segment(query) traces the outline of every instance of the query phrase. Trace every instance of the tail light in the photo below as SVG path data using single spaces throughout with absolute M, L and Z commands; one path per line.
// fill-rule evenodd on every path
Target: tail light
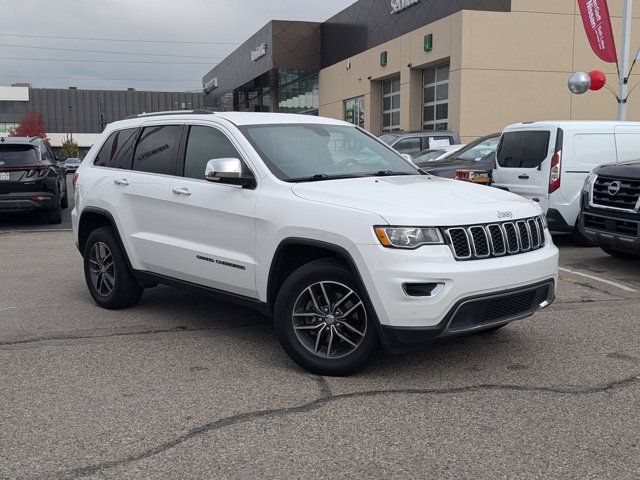
M 38 177 L 43 177 L 47 173 L 48 169 L 44 168 L 43 169 L 39 169 L 38 173 Z
M 76 184 L 78 180 L 79 176 L 79 174 L 78 173 L 74 173 L 72 180 L 72 184 L 75 190 L 76 187 Z
M 551 163 L 549 179 L 549 186 L 548 190 L 549 194 L 553 193 L 560 188 L 561 184 L 562 149 L 563 141 L 563 129 L 558 129 L 555 148 Z
M 26 177 L 29 178 L 36 176 L 38 177 L 42 177 L 47 173 L 47 169 L 46 168 L 38 167 L 39 168 L 34 168 L 27 171 Z
M 36 169 L 32 169 L 28 171 L 26 175 L 27 178 L 31 178 L 33 176 L 37 174 L 38 170 Z

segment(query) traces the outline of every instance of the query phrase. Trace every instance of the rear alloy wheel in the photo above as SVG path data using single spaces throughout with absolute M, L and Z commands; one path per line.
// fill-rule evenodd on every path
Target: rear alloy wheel
M 340 262 L 333 260 L 317 260 L 298 269 L 284 283 L 276 300 L 275 311 L 276 331 L 284 349 L 294 361 L 304 368 L 316 374 L 342 376 L 356 372 L 365 366 L 376 349 L 378 343 L 373 316 L 365 298 L 361 293 L 351 272 Z
M 106 309 L 118 309 L 125 308 L 135 305 L 139 300 L 144 290 L 137 282 L 127 264 L 126 260 L 112 229 L 107 227 L 101 227 L 91 232 L 87 240 L 84 250 L 84 263 L 85 279 L 89 290 L 96 303 Z

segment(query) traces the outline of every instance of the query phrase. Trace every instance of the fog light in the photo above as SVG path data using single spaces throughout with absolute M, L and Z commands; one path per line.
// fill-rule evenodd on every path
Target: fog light
M 409 296 L 414 297 L 432 297 L 438 294 L 444 287 L 444 283 L 404 283 L 403 288 L 404 292 Z

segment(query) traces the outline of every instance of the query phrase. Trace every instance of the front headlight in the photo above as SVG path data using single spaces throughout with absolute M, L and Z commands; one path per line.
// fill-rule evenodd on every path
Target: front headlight
M 588 193 L 590 192 L 591 188 L 591 187 L 597 176 L 598 175 L 594 173 L 590 173 L 586 178 L 584 183 L 583 186 L 583 192 Z
M 383 246 L 390 248 L 414 249 L 424 245 L 428 245 L 443 244 L 444 242 L 439 229 L 432 227 L 374 227 L 375 232 L 378 239 Z

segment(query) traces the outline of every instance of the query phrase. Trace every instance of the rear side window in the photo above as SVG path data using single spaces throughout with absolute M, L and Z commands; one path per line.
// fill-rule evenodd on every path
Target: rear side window
M 421 139 L 418 137 L 412 137 L 401 140 L 395 144 L 393 148 L 399 152 L 403 154 L 416 155 L 422 150 L 421 145 Z
M 130 169 L 132 163 L 133 153 L 137 136 L 138 129 L 134 128 L 117 131 L 111 134 L 99 152 L 93 164 L 99 166 L 124 169 Z
M 0 167 L 28 166 L 38 164 L 38 155 L 36 150 L 34 147 L 27 145 L 2 145 L 0 148 Z
M 213 127 L 193 126 L 190 129 L 185 158 L 184 171 L 184 177 L 204 180 L 206 164 L 210 160 L 224 158 L 241 158 L 238 152 L 225 135 Z
M 500 166 L 504 168 L 538 168 L 544 161 L 548 155 L 550 136 L 550 131 L 516 131 L 503 133 L 497 156 L 497 161 Z
M 144 128 L 140 136 L 135 152 L 133 166 L 133 170 L 145 172 L 172 175 L 176 175 L 176 164 L 178 148 L 182 127 L 178 125 L 164 125 L 160 126 L 153 126 Z

